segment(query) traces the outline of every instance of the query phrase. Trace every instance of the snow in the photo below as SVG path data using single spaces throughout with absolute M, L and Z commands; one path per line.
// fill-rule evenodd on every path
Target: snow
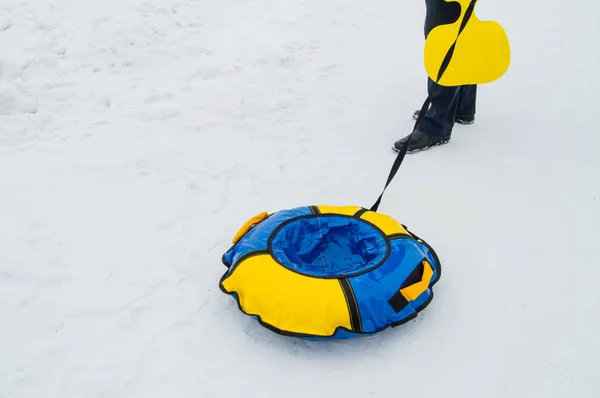
M 246 0 L 104 0 L 3 0 L 0 6 L 0 386 L 0 398 L 71 397 L 390 397 L 600 397 L 597 360 L 600 353 L 600 322 L 597 249 L 600 195 L 599 136 L 595 119 L 600 101 L 597 1 L 480 1 L 476 11 L 481 19 L 495 19 L 504 25 L 513 46 L 511 66 L 504 78 L 480 88 L 476 124 L 456 127 L 449 145 L 408 157 L 384 198 L 380 211 L 393 216 L 429 242 L 441 257 L 443 272 L 432 303 L 418 318 L 401 327 L 358 340 L 314 343 L 275 335 L 239 312 L 233 300 L 217 288 L 224 268 L 220 261 L 238 227 L 256 213 L 312 204 L 371 205 L 380 193 L 394 158 L 390 144 L 411 131 L 411 113 L 421 106 L 426 94 L 422 60 L 424 1 Z
M 26 113 L 36 113 L 36 103 L 26 95 L 15 81 L 19 77 L 19 73 L 15 64 L 8 59 L 4 59 L 0 58 L 0 115 L 6 115 Z M 0 29 L 3 25 L 0 22 Z

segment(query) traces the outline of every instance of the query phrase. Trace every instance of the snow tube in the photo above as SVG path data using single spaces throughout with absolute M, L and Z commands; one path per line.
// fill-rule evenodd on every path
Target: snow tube
M 221 290 L 235 298 L 241 311 L 257 320 L 263 326 L 279 334 L 312 340 L 345 339 L 377 333 L 391 326 L 397 326 L 412 319 L 431 302 L 433 296 L 432 287 L 440 277 L 440 262 L 434 250 L 424 241 L 408 231 L 406 227 L 389 216 L 356 206 L 305 206 L 269 214 L 265 212 L 254 217 L 242 226 L 233 239 L 233 245 L 223 256 L 222 261 L 228 269 L 218 284 Z

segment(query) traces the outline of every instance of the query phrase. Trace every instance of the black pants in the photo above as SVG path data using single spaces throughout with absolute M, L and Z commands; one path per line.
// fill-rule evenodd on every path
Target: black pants
M 446 137 L 451 135 L 456 118 L 474 118 L 476 110 L 476 103 L 477 85 L 469 85 L 454 87 L 445 87 L 437 84 L 430 78 L 428 78 L 428 90 L 431 100 L 431 105 L 424 119 L 417 127 L 421 131 L 429 135 Z M 460 17 L 460 6 L 457 2 L 451 3 L 447 3 L 443 0 L 425 0 L 427 9 L 425 24 L 425 35 L 426 39 L 431 30 L 437 26 L 454 22 Z

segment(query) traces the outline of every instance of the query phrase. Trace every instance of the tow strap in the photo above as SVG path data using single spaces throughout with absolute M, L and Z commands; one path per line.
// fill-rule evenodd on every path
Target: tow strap
M 425 116 L 431 102 L 430 96 L 428 95 L 420 111 L 412 132 L 399 152 L 393 164 L 383 190 L 377 200 L 370 209 L 372 211 L 377 211 L 378 209 L 385 191 L 397 173 L 405 157 L 411 140 L 415 130 Z M 457 41 L 459 37 L 472 15 L 477 0 L 472 0 L 467 9 L 457 35 L 452 45 L 448 50 L 439 70 L 435 83 L 439 82 L 448 67 L 453 56 Z

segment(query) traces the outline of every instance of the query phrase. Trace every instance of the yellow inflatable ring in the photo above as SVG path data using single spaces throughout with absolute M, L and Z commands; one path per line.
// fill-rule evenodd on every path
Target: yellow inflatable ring
M 375 333 L 392 326 L 398 326 L 413 318 L 430 303 L 433 297 L 432 287 L 439 279 L 441 270 L 438 257 L 431 247 L 390 216 L 355 206 L 304 206 L 271 214 L 265 213 L 258 214 L 243 225 L 233 239 L 233 245 L 223 256 L 223 262 L 228 268 L 219 285 L 223 292 L 236 298 L 240 311 L 257 319 L 261 325 L 279 334 L 316 340 L 329 339 L 344 339 Z

